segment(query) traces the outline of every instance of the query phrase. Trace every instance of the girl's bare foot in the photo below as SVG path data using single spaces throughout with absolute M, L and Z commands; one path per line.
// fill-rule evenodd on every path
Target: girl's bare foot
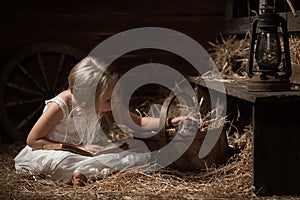
M 83 175 L 79 173 L 75 173 L 73 176 L 72 180 L 73 186 L 85 186 L 87 183 L 87 178 Z

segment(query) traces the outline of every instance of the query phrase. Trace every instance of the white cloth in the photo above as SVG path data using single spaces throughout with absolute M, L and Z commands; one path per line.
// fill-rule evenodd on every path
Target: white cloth
M 94 157 L 88 157 L 66 151 L 52 150 L 33 150 L 30 146 L 25 146 L 14 159 L 17 173 L 21 173 L 28 170 L 44 174 L 49 176 L 54 180 L 66 182 L 70 182 L 74 173 L 78 172 L 88 177 L 101 175 L 106 173 L 109 169 L 120 170 L 140 165 L 145 165 L 150 157 L 149 151 L 146 145 L 141 141 L 131 139 L 133 140 L 126 140 L 129 146 L 128 151 L 121 151 L 117 153 L 104 154 Z M 53 99 L 46 101 L 45 111 L 49 102 L 54 102 L 58 104 L 64 113 L 64 117 L 47 137 L 52 140 L 59 142 L 74 144 L 78 144 L 80 141 L 72 118 L 69 117 L 69 110 L 67 104 L 59 97 L 54 97 Z

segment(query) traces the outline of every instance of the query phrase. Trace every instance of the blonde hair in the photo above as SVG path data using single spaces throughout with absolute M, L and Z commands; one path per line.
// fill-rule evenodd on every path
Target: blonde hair
M 95 142 L 95 138 L 99 137 L 99 131 L 101 132 L 101 128 L 99 123 L 105 117 L 105 113 L 101 113 L 99 110 L 102 98 L 107 89 L 117 82 L 118 76 L 116 72 L 112 68 L 105 63 L 94 57 L 88 56 L 83 59 L 77 64 L 74 67 L 70 72 L 68 78 L 69 88 L 72 94 L 72 101 L 74 101 L 72 112 L 70 114 L 74 115 L 77 111 L 76 118 L 73 117 L 75 121 L 76 128 L 80 139 L 82 144 L 90 144 Z
M 74 87 L 78 88 L 87 89 L 91 87 L 95 87 L 96 85 L 96 96 L 102 96 L 105 91 L 108 87 L 108 86 L 117 81 L 118 77 L 117 73 L 114 71 L 112 67 L 94 57 L 89 56 L 82 59 L 79 63 L 75 65 L 73 69 L 70 71 L 68 79 L 69 87 L 72 93 L 73 93 L 74 89 Z

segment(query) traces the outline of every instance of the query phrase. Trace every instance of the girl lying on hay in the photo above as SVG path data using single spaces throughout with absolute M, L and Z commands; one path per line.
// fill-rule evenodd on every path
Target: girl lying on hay
M 15 166 L 17 173 L 22 173 L 29 170 L 50 176 L 54 180 L 66 182 L 71 182 L 76 186 L 84 185 L 88 177 L 106 174 L 110 169 L 117 170 L 130 167 L 145 165 L 149 160 L 149 155 L 142 152 L 149 152 L 148 148 L 142 141 L 133 139 L 125 141 L 128 145 L 128 151 L 121 150 L 116 152 L 97 155 L 106 146 L 109 141 L 102 133 L 104 129 L 109 127 L 108 123 L 105 123 L 108 114 L 112 109 L 112 100 L 116 105 L 118 98 L 113 99 L 112 94 L 113 90 L 116 85 L 118 78 L 117 74 L 111 70 L 103 63 L 97 59 L 92 57 L 86 57 L 73 68 L 68 76 L 69 88 L 62 92 L 55 97 L 47 101 L 44 111 L 30 132 L 27 139 L 27 145 L 15 158 Z M 154 130 L 159 128 L 159 118 L 142 117 L 130 112 L 130 116 L 134 122 L 145 130 Z M 85 156 L 68 151 L 58 150 L 45 150 L 45 147 L 54 144 L 71 144 L 75 147 L 98 156 Z M 125 125 L 128 121 L 128 117 L 125 116 L 126 111 L 124 109 L 124 113 L 119 114 Z M 173 124 L 177 123 L 183 118 L 177 117 L 167 121 Z

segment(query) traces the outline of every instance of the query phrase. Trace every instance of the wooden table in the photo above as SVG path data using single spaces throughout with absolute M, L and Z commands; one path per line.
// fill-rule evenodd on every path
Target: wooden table
M 300 91 L 295 90 L 280 92 L 247 92 L 245 83 L 224 83 L 227 98 L 242 100 L 251 107 L 252 112 L 253 140 L 253 184 L 256 190 L 259 195 L 300 195 Z M 190 82 L 199 88 L 207 88 L 208 87 L 203 80 L 197 80 L 191 76 Z M 218 86 L 217 81 L 211 81 L 209 85 L 209 89 L 218 92 L 225 92 Z

